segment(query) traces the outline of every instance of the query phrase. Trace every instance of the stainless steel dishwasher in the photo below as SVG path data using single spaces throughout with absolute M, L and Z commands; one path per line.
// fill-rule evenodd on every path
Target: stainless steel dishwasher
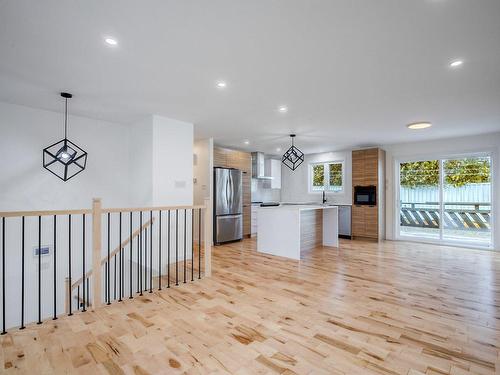
M 338 205 L 338 222 L 339 238 L 345 238 L 352 239 L 351 228 L 351 205 Z

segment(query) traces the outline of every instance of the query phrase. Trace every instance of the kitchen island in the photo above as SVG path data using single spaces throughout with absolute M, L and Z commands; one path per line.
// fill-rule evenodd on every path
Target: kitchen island
M 338 247 L 338 207 L 334 206 L 318 205 L 281 205 L 273 207 L 259 207 L 257 211 L 258 218 L 257 235 L 257 251 L 263 253 L 285 257 L 300 260 L 301 251 L 306 251 L 317 246 L 321 246 Z

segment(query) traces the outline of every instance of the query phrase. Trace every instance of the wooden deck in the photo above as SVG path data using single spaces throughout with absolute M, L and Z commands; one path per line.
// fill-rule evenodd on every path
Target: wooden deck
M 255 253 L 255 240 L 214 248 L 213 278 L 103 307 L 96 312 L 81 313 L 1 336 L 1 373 L 52 374 L 165 374 L 169 373 L 304 374 L 498 374 L 500 370 L 500 255 L 492 252 L 393 242 L 377 243 L 342 241 L 340 250 L 317 248 L 308 252 L 300 262 Z
M 400 225 L 407 227 L 414 227 L 438 229 L 442 224 L 445 229 L 472 231 L 491 231 L 491 203 L 449 203 L 445 204 L 443 215 L 443 221 L 441 224 L 440 215 L 439 203 L 435 202 L 429 203 L 401 203 L 400 216 Z

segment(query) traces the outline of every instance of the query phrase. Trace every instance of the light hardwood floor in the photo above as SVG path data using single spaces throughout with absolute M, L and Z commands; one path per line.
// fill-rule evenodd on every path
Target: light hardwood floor
M 375 243 L 342 241 L 340 249 L 317 248 L 306 253 L 300 262 L 255 253 L 255 240 L 214 248 L 213 277 L 105 307 L 96 312 L 81 313 L 1 336 L 1 373 L 56 374 L 71 373 L 88 374 L 109 373 L 113 374 L 216 373 L 256 374 L 260 373 L 339 374 L 500 374 L 500 254 L 491 252 L 395 242 Z

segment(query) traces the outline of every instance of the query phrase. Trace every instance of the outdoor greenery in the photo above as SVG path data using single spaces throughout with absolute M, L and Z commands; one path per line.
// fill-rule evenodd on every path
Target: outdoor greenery
M 329 185 L 332 186 L 342 186 L 342 164 L 338 163 L 331 163 L 333 164 L 329 164 L 329 173 L 330 171 L 329 178 Z
M 324 166 L 323 164 L 313 165 L 313 186 L 315 187 L 319 187 L 324 186 Z
M 318 188 L 322 188 L 326 185 L 327 190 L 339 190 L 339 188 L 342 188 L 342 163 L 326 163 L 324 164 L 317 164 L 312 166 L 312 180 L 313 187 Z M 327 173 L 327 180 L 325 180 L 325 172 Z M 326 165 L 328 169 L 325 171 L 325 167 Z
M 443 164 L 444 168 L 444 179 L 445 184 L 455 187 L 460 187 L 467 184 L 480 183 L 486 183 L 490 182 L 491 175 L 490 170 L 490 158 L 485 157 L 483 158 L 467 158 L 461 159 L 445 160 Z M 429 161 L 424 161 L 401 163 L 400 168 L 400 182 L 401 186 L 412 188 L 428 186 L 439 186 L 439 160 L 431 160 Z

